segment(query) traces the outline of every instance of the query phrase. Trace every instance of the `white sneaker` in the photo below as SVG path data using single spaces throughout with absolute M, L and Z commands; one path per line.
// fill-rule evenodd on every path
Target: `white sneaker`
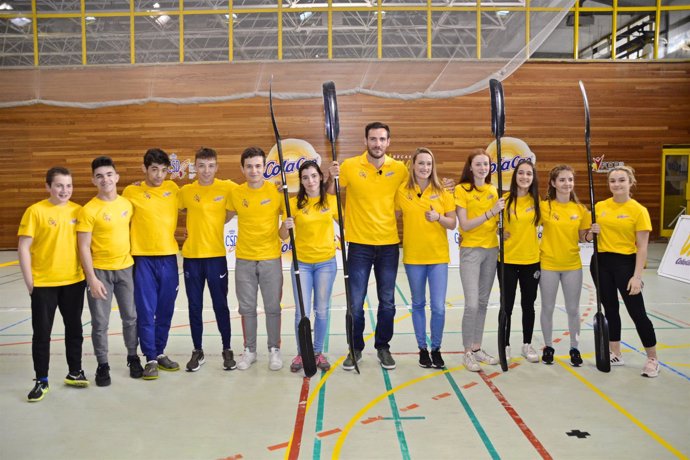
M 478 372 L 481 370 L 481 366 L 477 362 L 475 358 L 475 354 L 471 351 L 466 351 L 464 355 L 464 365 L 467 370 L 473 372 Z
M 487 353 L 482 349 L 481 349 L 477 351 L 473 351 L 474 356 L 476 360 L 476 361 L 487 364 L 494 365 L 498 364 L 500 362 L 497 358 L 492 356 Z
M 510 346 L 506 346 L 505 348 L 506 360 L 508 362 L 510 362 L 511 358 L 511 348 Z
M 535 349 L 530 345 L 532 344 L 523 344 L 522 347 L 521 354 L 528 362 L 533 363 L 537 363 L 539 362 L 539 358 L 538 354 Z
M 237 362 L 237 370 L 246 370 L 250 368 L 253 363 L 257 361 L 257 352 L 252 352 L 247 348 L 245 348 L 243 353 Z
M 269 366 L 268 364 L 269 369 L 275 371 L 279 370 L 283 367 L 283 363 L 280 351 L 281 350 L 277 348 L 273 347 L 269 349 Z
M 654 358 L 648 358 L 642 371 L 641 375 L 645 377 L 653 378 L 657 377 L 659 373 L 660 367 L 658 360 Z
M 622 366 L 624 365 L 624 361 L 622 357 L 622 353 L 621 355 L 616 355 L 614 352 L 610 351 L 610 365 L 613 366 Z

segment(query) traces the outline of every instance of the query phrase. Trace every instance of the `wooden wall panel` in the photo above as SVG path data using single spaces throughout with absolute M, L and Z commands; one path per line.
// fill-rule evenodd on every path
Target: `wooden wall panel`
M 274 143 L 267 98 L 254 98 L 218 104 L 186 105 L 152 104 L 87 110 L 38 106 L 0 109 L 0 178 L 5 189 L 0 205 L 0 248 L 16 248 L 16 229 L 25 207 L 45 197 L 43 181 L 46 168 L 63 164 L 73 171 L 75 182 L 74 201 L 84 204 L 96 191 L 90 180 L 90 160 L 99 154 L 111 155 L 119 167 L 122 186 L 141 178 L 141 157 L 147 148 L 156 146 L 190 159 L 199 146 L 212 146 L 221 154 L 219 177 L 241 181 L 238 156 L 247 145 L 258 145 L 268 151 Z M 620 160 L 637 168 L 639 185 L 636 198 L 649 208 L 655 228 L 659 223 L 662 145 L 690 143 L 690 63 L 591 63 L 528 63 L 504 81 L 507 120 L 506 135 L 526 141 L 536 156 L 543 191 L 546 184 L 546 172 L 557 163 L 571 163 L 577 171 L 576 190 L 583 200 L 588 199 L 583 136 L 584 116 L 577 80 L 586 82 L 591 107 L 593 155 L 605 155 L 607 160 Z M 487 146 L 492 140 L 488 91 L 453 99 L 404 101 L 359 95 L 338 97 L 341 127 L 338 151 L 341 159 L 363 152 L 365 123 L 376 120 L 388 122 L 392 130 L 391 154 L 410 154 L 417 146 L 427 146 L 437 154 L 440 175 L 457 179 L 469 149 Z M 311 143 L 324 159 L 330 158 L 330 147 L 324 135 L 322 102 L 320 98 L 294 101 L 276 100 L 274 105 L 282 138 L 301 138 Z M 603 174 L 595 176 L 597 196 L 608 196 Z

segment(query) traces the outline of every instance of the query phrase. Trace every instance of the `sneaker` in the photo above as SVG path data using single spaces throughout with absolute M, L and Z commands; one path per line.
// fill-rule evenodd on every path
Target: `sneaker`
M 158 369 L 166 371 L 178 371 L 180 368 L 179 363 L 172 361 L 166 354 L 162 354 L 158 356 L 156 361 Z
M 223 366 L 225 370 L 233 370 L 237 368 L 237 365 L 235 360 L 234 359 L 234 354 L 232 350 L 230 349 L 224 349 L 222 352 L 223 362 Z
M 510 362 L 511 358 L 511 349 L 509 345 L 505 347 L 506 361 L 509 362 Z
M 331 367 L 331 365 L 328 361 L 325 355 L 321 353 L 317 353 L 315 356 L 316 359 L 316 363 L 317 367 L 323 371 L 329 371 Z
M 239 359 L 237 363 L 237 369 L 242 370 L 246 370 L 250 368 L 253 363 L 257 361 L 257 352 L 252 352 L 247 348 L 245 348 L 244 352 Z
M 269 362 L 268 366 L 270 370 L 275 371 L 279 370 L 283 367 L 283 363 L 281 355 L 279 348 L 271 347 L 269 350 Z
M 186 365 L 186 370 L 189 372 L 195 372 L 199 370 L 201 366 L 205 363 L 204 353 L 202 349 L 196 349 L 192 351 L 192 355 L 189 361 Z
M 553 364 L 555 349 L 549 346 L 545 346 L 543 350 L 542 358 L 542 362 L 545 364 L 549 365 Z
M 613 352 L 610 352 L 610 365 L 613 366 L 622 366 L 624 365 L 624 361 L 622 357 L 622 355 L 617 355 Z
M 97 368 L 95 377 L 96 385 L 100 387 L 107 386 L 111 385 L 110 368 L 108 363 L 102 363 L 104 364 L 99 364 Z
M 127 357 L 127 365 L 129 368 L 130 373 L 130 377 L 135 379 L 142 378 L 144 370 L 141 364 L 140 357 L 136 355 L 132 355 Z
M 481 367 L 477 361 L 474 352 L 470 351 L 466 351 L 464 355 L 464 365 L 467 370 L 473 372 L 479 372 L 481 369 Z
M 658 376 L 660 370 L 660 366 L 658 360 L 654 358 L 648 358 L 643 369 L 641 373 L 642 376 L 650 378 L 654 378 Z
M 159 375 L 158 374 L 158 370 L 160 365 L 158 360 L 151 360 L 147 362 L 147 363 L 143 372 L 143 380 L 153 380 L 158 379 Z
M 377 357 L 380 363 L 382 368 L 390 370 L 395 369 L 396 364 L 389 350 L 390 349 L 379 349 L 377 352 Z
M 445 367 L 445 364 L 443 359 L 442 358 L 441 354 L 440 349 L 435 349 L 437 350 L 432 349 L 431 354 L 432 366 L 435 368 L 441 368 Z
M 35 385 L 33 389 L 28 393 L 27 398 L 28 402 L 38 402 L 44 398 L 45 394 L 49 392 L 49 385 L 47 380 L 43 380 L 35 379 Z
M 539 358 L 538 354 L 534 348 L 528 343 L 522 345 L 521 355 L 530 363 L 539 363 Z
M 419 366 L 423 368 L 431 368 L 432 366 L 432 361 L 426 348 L 420 348 L 419 351 Z
M 581 355 L 578 349 L 576 348 L 571 348 L 569 352 L 570 356 L 571 364 L 574 367 L 579 367 L 583 362 Z
M 292 361 L 290 367 L 290 371 L 294 373 L 294 372 L 298 372 L 303 369 L 303 363 L 302 359 L 300 355 L 297 355 Z
M 86 377 L 83 370 L 68 373 L 63 382 L 68 385 L 83 388 L 87 387 L 90 384 Z
M 472 350 L 476 361 L 479 362 L 492 365 L 495 365 L 499 363 L 499 360 L 495 357 L 491 356 L 482 349 L 478 350 Z
M 348 353 L 347 357 L 344 361 L 342 365 L 342 368 L 347 371 L 350 371 L 355 369 L 355 361 L 359 364 L 362 360 L 362 351 L 360 350 L 354 350 L 355 359 L 353 360 L 352 356 Z

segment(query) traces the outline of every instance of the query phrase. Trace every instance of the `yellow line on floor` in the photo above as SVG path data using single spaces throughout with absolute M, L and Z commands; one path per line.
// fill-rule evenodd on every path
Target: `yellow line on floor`
M 0 263 L 0 268 L 11 266 L 18 265 L 18 260 L 14 260 L 16 261 L 4 262 L 6 263 Z
M 556 362 L 583 383 L 587 387 L 607 402 L 655 440 L 677 457 L 683 459 L 689 459 L 685 455 L 660 436 L 645 425 L 620 405 L 577 372 L 576 372 L 560 358 L 556 358 Z
M 395 387 L 388 391 L 381 394 L 373 399 L 359 410 L 347 423 L 338 437 L 332 453 L 332 458 L 336 459 L 339 458 L 340 452 L 347 437 L 352 428 L 364 415 L 368 411 L 377 404 L 390 395 L 398 391 L 431 378 L 440 376 L 446 373 L 453 372 L 462 369 L 464 366 L 459 366 L 454 368 L 436 372 L 418 377 L 407 381 Z

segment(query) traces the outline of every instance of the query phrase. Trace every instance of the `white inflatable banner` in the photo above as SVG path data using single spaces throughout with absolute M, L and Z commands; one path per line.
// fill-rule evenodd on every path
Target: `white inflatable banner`
M 677 222 L 670 240 L 658 269 L 658 275 L 685 282 L 690 283 L 690 215 L 683 215 Z

